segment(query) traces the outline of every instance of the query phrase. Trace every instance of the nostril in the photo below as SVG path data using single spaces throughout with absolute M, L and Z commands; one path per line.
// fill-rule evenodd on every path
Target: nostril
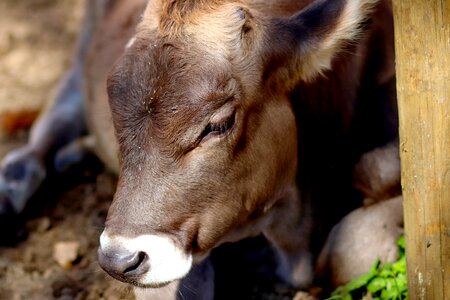
M 123 274 L 126 275 L 132 273 L 136 273 L 140 268 L 148 259 L 148 257 L 146 253 L 142 252 L 138 252 L 129 262 L 130 263 L 128 267 L 123 271 Z
M 150 268 L 148 263 L 149 257 L 146 253 L 142 251 L 132 252 L 131 253 L 123 249 L 114 249 L 110 248 L 109 251 L 102 251 L 100 246 L 98 253 L 98 261 L 100 266 L 109 274 L 113 277 L 119 280 L 126 282 L 135 282 L 141 276 L 147 272 Z

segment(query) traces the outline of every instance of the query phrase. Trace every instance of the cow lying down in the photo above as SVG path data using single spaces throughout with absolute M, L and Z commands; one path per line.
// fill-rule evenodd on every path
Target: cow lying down
M 87 0 L 86 15 L 71 69 L 63 79 L 53 107 L 42 116 L 33 127 L 28 144 L 10 153 L 2 160 L 0 186 L 0 218 L 6 219 L 21 213 L 27 202 L 44 180 L 48 171 L 77 161 L 88 148 L 95 151 L 105 164 L 119 176 L 116 194 L 108 213 L 98 252 L 99 265 L 114 278 L 135 285 L 138 299 L 212 299 L 214 294 L 214 271 L 207 257 L 212 250 L 221 244 L 263 234 L 277 252 L 277 277 L 291 287 L 303 289 L 323 280 L 336 284 L 343 283 L 366 271 L 377 257 L 391 261 L 396 255 L 395 241 L 401 233 L 402 213 L 401 198 L 391 198 L 398 194 L 399 176 L 391 6 L 388 1 L 364 0 Z

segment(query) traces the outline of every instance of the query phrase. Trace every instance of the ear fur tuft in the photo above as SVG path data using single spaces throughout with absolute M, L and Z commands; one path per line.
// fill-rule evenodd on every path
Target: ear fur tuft
M 275 76 L 287 84 L 288 88 L 293 88 L 300 81 L 310 82 L 331 68 L 333 60 L 343 49 L 347 45 L 360 38 L 363 33 L 362 25 L 370 16 L 372 11 L 379 0 L 318 0 L 306 8 L 290 18 L 276 20 L 270 25 L 269 34 L 270 51 L 268 60 L 272 70 L 276 70 Z M 275 66 L 281 62 L 283 66 Z

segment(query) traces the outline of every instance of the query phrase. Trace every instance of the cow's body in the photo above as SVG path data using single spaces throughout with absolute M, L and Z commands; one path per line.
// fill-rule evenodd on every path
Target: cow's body
M 140 98 L 149 115 L 165 104 L 163 112 L 174 111 L 172 122 L 181 126 L 186 120 L 175 113 L 180 109 L 166 95 L 172 93 L 180 99 L 186 99 L 188 90 L 176 72 L 159 83 L 160 78 L 172 73 L 178 64 L 170 60 L 161 65 L 161 57 L 176 60 L 166 48 L 168 41 L 173 41 L 173 53 L 190 44 L 176 42 L 186 37 L 175 33 L 188 31 L 193 43 L 205 43 L 206 58 L 227 50 L 221 40 L 212 43 L 201 22 L 209 22 L 219 36 L 221 23 L 216 24 L 214 18 L 235 18 L 238 23 L 262 16 L 262 20 L 292 16 L 312 1 L 267 1 L 251 0 L 228 5 L 222 1 L 211 1 L 212 10 L 202 16 L 202 8 L 194 8 L 199 17 L 190 16 L 185 7 L 176 12 L 177 1 L 169 1 L 176 8 L 169 8 L 157 1 L 148 3 L 144 0 L 90 1 L 90 16 L 81 39 L 81 49 L 75 59 L 73 81 L 78 82 L 83 73 L 86 99 L 86 123 L 95 140 L 95 151 L 110 169 L 120 173 L 119 188 L 103 233 L 99 253 L 101 266 L 115 277 L 142 287 L 154 287 L 179 279 L 189 272 L 193 261 L 200 262 L 212 249 L 222 243 L 264 233 L 279 252 L 279 276 L 295 287 L 307 287 L 313 280 L 314 262 L 330 229 L 347 213 L 361 205 L 361 196 L 354 187 L 352 178 L 355 166 L 363 154 L 378 147 L 383 147 L 396 138 L 392 27 L 391 12 L 387 1 L 378 5 L 364 35 L 355 42 L 336 46 L 337 55 L 309 53 L 311 62 L 299 64 L 299 74 L 283 66 L 284 54 L 277 44 L 268 46 L 279 52 L 267 59 L 266 71 L 260 77 L 252 75 L 261 68 L 254 64 L 234 73 L 239 91 L 247 118 L 224 108 L 212 120 L 225 116 L 237 124 L 243 118 L 250 131 L 266 130 L 264 134 L 254 136 L 262 145 L 257 146 L 248 133 L 235 144 L 230 141 L 232 158 L 222 158 L 208 150 L 215 141 L 206 140 L 204 145 L 179 154 L 166 154 L 184 147 L 181 137 L 168 148 L 165 144 L 175 133 L 163 135 L 150 126 L 144 130 L 131 121 L 138 113 L 136 95 L 151 84 L 154 92 Z M 265 83 L 260 89 L 280 94 L 276 100 L 252 104 L 247 93 L 255 93 L 259 90 L 252 81 Z M 366 195 L 383 195 L 383 189 L 391 189 L 398 177 L 395 169 L 394 179 L 375 189 L 364 186 Z M 212 184 L 208 196 L 202 186 L 222 181 L 238 188 L 217 192 Z M 35 137 L 47 135 L 53 119 L 46 117 L 33 133 Z M 109 98 L 107 92 L 107 78 L 113 64 L 126 50 L 127 54 L 111 74 L 108 82 Z M 204 72 L 216 73 L 223 70 L 213 64 L 223 58 L 218 56 Z M 151 124 L 167 130 L 175 126 L 155 119 Z M 369 166 L 358 167 L 358 176 L 371 177 Z M 200 88 L 188 97 L 193 100 L 206 84 L 203 78 L 196 83 Z M 207 175 L 208 180 L 195 180 L 205 169 L 218 171 Z M 207 280 L 196 285 L 199 290 L 212 290 Z M 145 266 L 150 261 L 161 261 L 162 269 Z M 315 60 L 324 60 L 323 69 L 313 70 Z M 199 109 L 188 108 L 183 113 L 195 117 Z M 329 266 L 323 258 L 319 272 L 325 274 Z M 77 98 L 71 108 L 78 113 L 81 100 Z M 202 163 L 206 159 L 219 161 L 213 165 Z M 136 38 L 131 39 L 143 14 Z M 21 151 L 26 153 L 25 162 L 35 151 Z M 343 274 L 333 283 L 348 280 Z M 72 90 L 79 90 L 82 84 L 76 83 Z M 188 6 L 195 1 L 178 1 Z M 210 270 L 204 262 L 199 269 Z M 291 38 L 280 35 L 279 42 Z M 321 257 L 329 257 L 329 247 Z M 179 21 L 173 16 L 178 13 L 183 17 Z M 256 32 L 260 23 L 251 24 Z M 244 163 L 253 166 L 243 171 Z M 238 62 L 233 61 L 232 68 L 238 68 Z M 142 198 L 153 198 L 147 204 Z M 192 77 L 197 76 L 192 64 Z M 209 1 L 197 1 L 207 6 Z M 43 153 L 37 160 L 47 158 Z M 149 178 L 144 184 L 140 178 Z M 81 128 L 73 137 L 81 134 Z

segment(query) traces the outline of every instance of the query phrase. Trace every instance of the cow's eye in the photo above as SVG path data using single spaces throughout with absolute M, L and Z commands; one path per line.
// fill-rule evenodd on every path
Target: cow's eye
M 231 114 L 222 120 L 218 122 L 212 122 L 208 124 L 202 133 L 201 138 L 202 142 L 203 141 L 212 137 L 217 136 L 223 135 L 229 131 L 233 126 L 235 122 L 235 113 L 234 110 Z

